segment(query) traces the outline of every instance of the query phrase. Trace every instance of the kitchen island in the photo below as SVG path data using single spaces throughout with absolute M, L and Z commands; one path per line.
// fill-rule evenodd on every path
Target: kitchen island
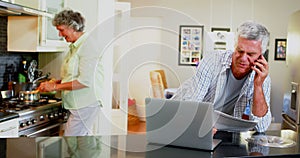
M 19 155 L 25 156 L 30 152 L 37 157 L 48 155 L 59 155 L 59 157 L 70 157 L 70 148 L 73 154 L 77 154 L 81 157 L 110 157 L 117 158 L 128 157 L 141 158 L 145 157 L 149 158 L 168 157 L 186 157 L 190 158 L 197 157 L 247 157 L 255 156 L 280 157 L 300 157 L 300 148 L 299 144 L 300 142 L 299 138 L 300 134 L 290 130 L 282 130 L 278 131 L 269 131 L 265 133 L 260 133 L 258 134 L 252 131 L 239 133 L 222 133 L 218 136 L 221 136 L 223 141 L 214 151 L 209 151 L 199 150 L 169 146 L 163 146 L 155 144 L 150 144 L 146 142 L 146 133 L 140 134 L 117 135 L 113 136 L 98 136 L 76 137 L 48 137 L 43 139 L 43 145 L 37 145 L 37 150 L 31 151 L 27 148 L 23 150 L 20 149 L 24 144 L 41 138 L 28 138 L 6 139 L 7 143 L 6 152 L 6 157 L 13 157 L 17 156 L 15 151 L 19 151 Z M 249 138 L 253 138 L 254 134 L 256 136 L 276 136 L 281 138 L 284 140 L 292 140 L 293 144 L 285 144 L 289 147 L 274 147 L 266 146 L 255 143 L 255 141 L 249 141 Z M 50 146 L 54 143 L 53 147 Z

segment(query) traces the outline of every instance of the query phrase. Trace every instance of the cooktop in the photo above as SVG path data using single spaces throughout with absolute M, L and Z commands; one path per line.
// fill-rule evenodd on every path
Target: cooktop
M 8 112 L 0 110 L 0 123 L 5 121 L 19 117 L 18 113 L 10 112 Z

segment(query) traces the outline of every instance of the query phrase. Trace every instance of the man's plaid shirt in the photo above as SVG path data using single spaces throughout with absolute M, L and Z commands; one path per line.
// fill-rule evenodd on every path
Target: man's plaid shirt
M 227 76 L 226 70 L 230 68 L 232 60 L 233 51 L 217 51 L 215 52 L 211 52 L 208 54 L 201 60 L 196 73 L 193 77 L 184 82 L 180 87 L 176 93 L 172 98 L 176 100 L 189 100 L 203 102 L 210 102 L 215 103 L 217 96 L 221 95 L 223 94 L 219 94 L 226 84 Z M 271 122 L 270 102 L 271 80 L 268 75 L 263 84 L 263 89 L 266 102 L 268 106 L 268 110 L 267 114 L 263 117 L 257 117 L 252 114 L 251 109 L 253 102 L 254 81 L 255 71 L 252 71 L 249 75 L 243 86 L 239 96 L 235 104 L 233 115 L 238 118 L 242 118 L 242 115 L 245 114 L 249 115 L 249 120 L 253 120 L 258 122 L 255 128 L 256 131 L 261 132 L 266 131 L 269 126 Z

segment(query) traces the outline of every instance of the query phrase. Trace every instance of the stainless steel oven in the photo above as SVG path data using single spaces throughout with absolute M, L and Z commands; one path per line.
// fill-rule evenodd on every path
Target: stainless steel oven
M 30 137 L 53 136 L 59 136 L 61 132 L 60 132 L 64 124 L 68 118 L 68 114 L 67 110 L 63 109 L 61 105 L 61 100 L 41 100 L 38 102 L 27 104 L 19 100 L 11 99 L 1 103 L 2 110 L 8 112 L 13 112 L 18 114 L 18 136 L 23 137 Z
M 300 99 L 299 83 L 293 82 L 291 82 L 291 89 L 289 98 L 286 98 L 290 101 L 289 102 L 284 104 L 283 107 L 282 122 L 282 128 L 285 129 L 289 129 L 299 132 L 300 126 L 300 106 L 299 97 Z
M 68 112 L 61 107 L 61 103 L 59 102 L 57 103 L 44 105 L 39 107 L 40 109 L 37 108 L 31 113 L 18 114 L 20 115 L 19 122 L 20 126 L 19 127 L 19 136 L 26 137 L 31 137 L 52 136 L 59 136 L 62 128 L 68 117 Z
M 24 130 L 26 131 L 19 132 L 19 136 L 24 137 L 33 137 L 50 136 L 59 136 L 64 123 L 62 122 L 59 122 L 55 123 L 41 125 L 30 129 Z

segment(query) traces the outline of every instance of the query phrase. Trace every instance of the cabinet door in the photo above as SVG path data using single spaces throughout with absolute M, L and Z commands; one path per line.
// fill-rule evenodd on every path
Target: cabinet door
M 38 17 L 32 16 L 9 16 L 8 18 L 7 33 L 8 43 L 7 47 L 8 51 L 27 51 L 29 52 L 36 51 L 37 47 L 39 43 L 38 38 L 39 34 L 38 33 Z
M 59 36 L 59 32 L 57 30 L 52 24 L 52 18 L 44 17 L 42 17 L 42 21 L 41 22 L 42 24 L 40 28 L 41 36 L 40 43 L 41 49 L 44 47 L 57 47 L 56 49 L 60 51 L 66 50 L 63 48 L 67 47 L 67 44 L 62 37 Z M 42 10 L 53 15 L 57 14 L 58 12 L 62 11 L 65 6 L 65 4 L 64 0 L 43 0 L 45 1 L 41 1 L 40 8 Z
M 39 9 L 39 0 L 13 0 L 14 3 L 20 5 L 36 9 Z

